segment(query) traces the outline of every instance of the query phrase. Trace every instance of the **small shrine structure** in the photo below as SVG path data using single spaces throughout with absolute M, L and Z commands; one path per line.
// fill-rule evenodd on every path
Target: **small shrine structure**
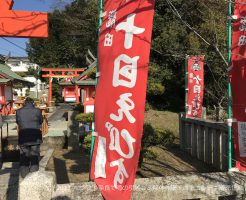
M 94 101 L 95 95 L 95 86 L 96 84 L 95 77 L 96 61 L 92 62 L 88 67 L 82 74 L 75 78 L 71 79 L 64 79 L 59 83 L 62 87 L 63 95 L 64 102 L 67 102 L 75 100 L 74 102 L 83 104 L 84 108 L 84 112 L 87 113 L 94 112 L 94 107 L 95 99 Z M 76 91 L 78 91 L 78 99 L 76 96 Z
M 30 87 L 33 86 L 33 83 L 27 81 L 23 78 L 21 77 L 17 74 L 12 71 L 10 67 L 4 64 L 0 64 L 0 107 L 1 113 L 4 117 L 5 116 L 9 114 L 13 114 L 14 113 L 13 104 L 14 106 L 13 93 L 13 85 L 16 83 L 21 83 L 26 86 Z

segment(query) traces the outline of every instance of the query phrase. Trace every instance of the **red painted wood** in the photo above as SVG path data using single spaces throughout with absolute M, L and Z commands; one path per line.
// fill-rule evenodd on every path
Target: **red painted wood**
M 48 14 L 44 12 L 21 11 L 12 10 L 12 8 L 14 1 L 12 0 L 0 0 L 0 36 L 15 37 L 48 37 Z
M 79 91 L 78 85 L 75 85 L 75 95 L 77 105 L 79 102 L 79 98 L 78 89 Z
M 80 72 L 86 71 L 85 70 L 85 68 L 42 68 L 42 71 L 45 72 L 77 72 L 75 71 Z
M 76 74 L 78 75 L 73 74 L 67 75 L 62 75 L 50 74 L 46 74 L 41 76 L 44 78 L 50 78 L 48 77 L 60 78 L 66 78 L 77 77 L 80 75 Z
M 52 106 L 52 79 L 50 76 L 49 81 L 49 106 Z

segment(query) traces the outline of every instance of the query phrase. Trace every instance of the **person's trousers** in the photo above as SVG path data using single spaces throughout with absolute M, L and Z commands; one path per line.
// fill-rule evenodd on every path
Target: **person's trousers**
M 28 173 L 38 171 L 39 169 L 40 150 L 40 146 L 39 144 L 37 145 L 24 145 L 20 146 L 20 174 L 22 178 L 25 178 Z

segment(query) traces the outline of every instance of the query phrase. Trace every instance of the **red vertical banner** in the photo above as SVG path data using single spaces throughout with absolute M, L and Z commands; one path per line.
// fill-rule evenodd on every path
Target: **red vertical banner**
M 187 87 L 186 89 L 188 90 L 187 94 L 186 111 L 186 117 L 189 118 L 201 118 L 203 101 L 204 91 L 204 56 L 190 56 L 188 57 L 187 72 Z
M 232 90 L 232 100 L 233 118 L 236 120 L 233 124 L 233 133 L 235 154 L 237 162 L 236 163 L 236 167 L 240 170 L 246 170 L 246 86 L 245 88 L 246 82 L 246 22 L 246 9 L 245 0 L 236 0 L 234 8 L 234 15 L 237 16 L 237 20 L 233 24 L 232 50 L 231 66 L 230 77 L 231 84 Z
M 146 0 L 114 1 L 104 0 L 104 6 L 103 21 L 99 39 L 99 69 L 100 75 L 96 92 L 95 103 L 95 123 L 97 134 L 92 161 L 91 177 L 99 187 L 103 196 L 108 200 L 114 200 L 116 199 L 127 200 L 131 198 L 131 194 L 134 183 L 136 170 L 137 170 L 142 137 L 147 81 L 150 48 L 154 8 L 154 0 Z

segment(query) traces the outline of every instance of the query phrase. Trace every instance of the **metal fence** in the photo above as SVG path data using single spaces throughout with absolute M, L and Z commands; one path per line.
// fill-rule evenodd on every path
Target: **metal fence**
M 180 146 L 182 150 L 186 151 L 193 156 L 201 160 L 219 170 L 224 171 L 228 170 L 228 159 L 227 155 L 228 149 L 227 134 L 228 136 L 227 124 L 223 122 L 216 122 L 207 120 L 197 119 L 193 119 L 185 118 L 182 112 L 179 117 Z

